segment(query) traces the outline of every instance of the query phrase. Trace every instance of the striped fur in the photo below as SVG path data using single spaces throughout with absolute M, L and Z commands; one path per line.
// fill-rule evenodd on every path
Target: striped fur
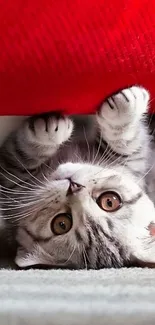
M 6 224 L 16 230 L 16 239 L 18 246 L 16 258 L 16 263 L 21 267 L 28 267 L 34 265 L 46 265 L 56 267 L 91 268 L 97 269 L 105 267 L 115 267 L 128 266 L 138 262 L 149 263 L 155 263 L 155 245 L 149 230 L 149 225 L 155 223 L 154 197 L 153 193 L 154 187 L 150 180 L 152 167 L 152 159 L 151 143 L 144 116 L 148 108 L 149 94 L 145 89 L 138 87 L 131 87 L 120 92 L 107 99 L 100 108 L 96 116 L 78 117 L 63 117 L 57 114 L 48 114 L 28 118 L 19 129 L 11 134 L 2 146 L 0 154 L 0 170 L 2 214 Z M 114 212 L 105 212 L 98 204 L 98 198 L 104 191 L 116 191 L 122 199 L 122 207 Z M 53 232 L 51 226 L 53 220 L 59 213 L 70 213 L 72 218 L 72 226 L 69 232 L 57 237 Z M 80 187 L 76 193 L 68 192 L 71 181 Z

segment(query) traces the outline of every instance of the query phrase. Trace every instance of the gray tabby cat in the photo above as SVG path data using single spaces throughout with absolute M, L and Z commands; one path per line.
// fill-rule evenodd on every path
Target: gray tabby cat
M 153 151 L 151 151 L 151 142 L 145 122 L 144 114 L 148 109 L 149 94 L 145 89 L 138 87 L 131 87 L 120 92 L 107 99 L 102 105 L 96 115 L 83 118 L 54 115 L 44 115 L 27 119 L 20 128 L 9 137 L 1 148 L 0 156 L 2 193 L 2 213 L 8 229 L 14 229 L 17 243 L 17 251 L 15 262 L 20 267 L 28 267 L 34 265 L 45 265 L 61 267 L 86 268 L 100 269 L 106 267 L 119 267 L 140 264 L 155 263 L 155 228 L 154 187 L 152 180 L 153 161 Z

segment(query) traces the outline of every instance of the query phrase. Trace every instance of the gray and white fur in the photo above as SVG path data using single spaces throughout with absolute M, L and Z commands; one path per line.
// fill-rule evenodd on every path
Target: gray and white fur
M 1 148 L 0 153 L 1 210 L 6 229 L 14 229 L 17 245 L 17 250 L 15 261 L 19 267 L 30 267 L 36 265 L 44 265 L 56 267 L 89 268 L 95 269 L 136 265 L 151 265 L 155 263 L 155 247 L 154 232 L 155 217 L 154 198 L 155 185 L 153 181 L 154 165 L 154 157 L 145 117 L 148 110 L 149 95 L 147 91 L 140 87 L 133 86 L 118 93 L 107 99 L 101 106 L 96 115 L 83 117 L 72 117 L 50 114 L 28 118 L 18 129 L 10 135 Z

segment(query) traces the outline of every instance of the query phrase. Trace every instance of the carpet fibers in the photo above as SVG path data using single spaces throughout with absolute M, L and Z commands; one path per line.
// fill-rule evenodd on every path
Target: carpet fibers
M 30 325 L 34 324 L 39 325 L 107 325 L 125 325 L 141 325 L 145 324 L 150 325 L 155 324 L 155 270 L 151 269 L 136 269 L 105 270 L 95 271 L 41 270 L 18 271 L 6 270 L 0 270 L 0 325 Z

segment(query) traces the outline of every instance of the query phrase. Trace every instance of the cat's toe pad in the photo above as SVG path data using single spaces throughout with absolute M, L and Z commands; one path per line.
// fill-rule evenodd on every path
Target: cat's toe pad
M 143 113 L 147 112 L 148 108 L 149 94 L 144 88 L 140 87 L 133 86 L 133 87 L 128 88 L 121 91 L 108 98 L 107 99 L 102 105 L 98 113 L 98 116 L 99 120 L 103 119 L 108 121 L 112 124 L 120 124 L 129 122 L 131 119 L 135 119 L 137 117 L 139 118 Z
M 36 142 L 43 144 L 48 145 L 52 144 L 57 146 L 64 142 L 68 140 L 71 135 L 73 128 L 73 124 L 70 118 L 69 118 L 65 116 L 56 115 L 52 115 L 48 114 L 49 115 L 43 115 L 39 117 L 35 118 L 30 118 L 28 122 L 29 136 L 33 138 L 35 143 Z

